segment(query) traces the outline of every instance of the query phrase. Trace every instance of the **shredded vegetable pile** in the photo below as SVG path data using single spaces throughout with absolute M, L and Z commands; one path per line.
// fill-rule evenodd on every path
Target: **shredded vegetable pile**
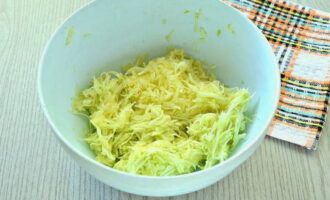
M 244 112 L 250 96 L 246 89 L 228 88 L 214 78 L 212 74 L 205 70 L 202 63 L 196 60 L 186 57 L 183 50 L 173 50 L 166 56 L 152 60 L 147 63 L 140 59 L 134 64 L 126 65 L 124 74 L 112 71 L 103 73 L 92 80 L 91 87 L 80 92 L 74 100 L 74 107 L 77 112 L 87 114 L 93 129 L 86 137 L 86 141 L 96 155 L 96 160 L 110 167 L 123 171 L 136 174 L 152 176 L 168 176 L 185 174 L 208 168 L 227 159 L 238 142 L 245 137 L 245 130 L 247 119 Z

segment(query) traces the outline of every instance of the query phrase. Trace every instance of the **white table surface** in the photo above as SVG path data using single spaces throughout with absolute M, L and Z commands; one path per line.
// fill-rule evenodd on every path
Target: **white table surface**
M 36 80 L 39 60 L 44 47 L 51 34 L 62 21 L 75 10 L 91 0 L 0 0 L 0 200 L 79 200 L 120 199 L 124 200 L 153 199 L 133 195 L 118 191 L 100 182 L 88 174 L 74 162 L 62 148 L 53 133 L 39 105 L 36 89 Z M 235 199 L 239 200 L 276 199 L 315 199 L 320 200 L 330 199 L 330 139 L 329 128 L 325 128 L 317 151 L 309 151 L 292 144 L 267 137 L 261 146 L 252 157 L 231 174 L 219 182 L 203 190 L 186 195 L 162 199 L 189 200 L 198 200 Z M 297 0 L 295 1 L 330 13 L 330 0 Z

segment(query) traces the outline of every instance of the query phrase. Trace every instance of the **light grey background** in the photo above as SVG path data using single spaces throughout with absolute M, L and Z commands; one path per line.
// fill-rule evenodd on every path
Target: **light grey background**
M 36 83 L 38 64 L 42 51 L 51 35 L 58 25 L 75 10 L 91 0 L 0 0 L 0 200 L 58 200 L 79 200 L 120 199 L 125 200 L 152 199 L 154 198 L 141 197 L 120 192 L 105 185 L 93 178 L 82 169 L 64 152 L 49 126 L 39 105 L 36 89 Z M 186 200 L 217 199 L 249 199 L 253 200 L 262 199 L 315 199 L 320 200 L 330 198 L 330 139 L 329 128 L 325 128 L 317 151 L 311 152 L 297 146 L 270 138 L 266 138 L 264 142 L 252 157 L 230 175 L 219 182 L 203 190 L 186 195 L 164 199 Z M 294 0 L 297 2 L 330 12 L 330 0 Z

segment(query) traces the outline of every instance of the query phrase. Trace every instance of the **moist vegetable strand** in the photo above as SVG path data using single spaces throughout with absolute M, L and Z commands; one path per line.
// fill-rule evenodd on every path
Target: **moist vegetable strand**
M 245 130 L 247 119 L 244 112 L 250 97 L 247 89 L 227 88 L 210 73 L 205 70 L 201 62 L 186 57 L 183 50 L 173 50 L 166 56 L 152 60 L 147 63 L 140 59 L 136 63 L 125 66 L 125 73 L 120 73 L 112 71 L 103 73 L 91 81 L 91 87 L 80 92 L 74 100 L 74 108 L 79 112 L 87 114 L 94 130 L 86 136 L 86 141 L 96 155 L 96 160 L 106 165 L 122 171 L 136 174 L 154 176 L 167 176 L 184 174 L 208 168 L 227 159 L 238 142 L 245 137 Z

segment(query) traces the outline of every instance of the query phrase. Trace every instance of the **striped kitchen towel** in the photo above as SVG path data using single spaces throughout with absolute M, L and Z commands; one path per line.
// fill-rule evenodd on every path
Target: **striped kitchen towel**
M 309 149 L 316 149 L 320 135 L 325 124 L 330 92 L 330 14 L 286 1 L 280 0 L 222 0 L 240 10 L 261 29 L 261 30 L 272 46 L 279 64 L 281 75 L 281 95 L 277 110 L 268 131 L 268 135 L 283 140 L 303 146 Z

